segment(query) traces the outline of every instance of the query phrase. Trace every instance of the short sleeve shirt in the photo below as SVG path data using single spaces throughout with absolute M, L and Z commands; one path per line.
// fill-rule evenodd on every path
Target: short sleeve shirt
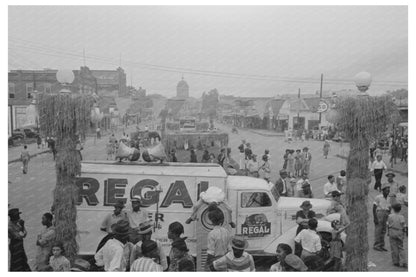
M 403 229 L 405 226 L 406 225 L 404 216 L 400 214 L 397 214 L 393 213 L 388 216 L 388 220 L 387 221 L 389 228 L 389 235 L 392 237 L 403 237 L 404 234 Z
M 231 237 L 230 233 L 226 228 L 219 226 L 214 226 L 213 230 L 212 230 L 208 233 L 207 242 L 207 253 L 216 257 L 225 255 L 230 249 L 229 246 L 230 237 Z
M 229 272 L 250 272 L 255 271 L 255 267 L 253 257 L 249 254 L 247 252 L 243 252 L 242 256 L 239 258 L 234 257 L 233 252 L 234 251 L 229 251 L 226 255 L 218 259 L 213 262 L 213 265 L 216 270 L 224 269 Z
M 390 203 L 389 198 L 384 198 L 384 197 L 381 193 L 379 196 L 378 194 L 375 198 L 374 204 L 377 206 L 377 211 L 382 210 L 389 210 L 391 206 Z
M 130 210 L 127 214 L 127 217 L 129 221 L 131 229 L 132 228 L 138 228 L 140 223 L 142 223 L 148 220 L 148 212 L 145 210 L 141 210 L 137 212 L 131 211 Z
M 127 219 L 126 213 L 124 212 L 122 212 L 118 215 L 113 214 L 115 213 L 109 214 L 104 218 L 101 228 L 105 228 L 107 232 L 110 232 L 111 230 L 111 225 L 116 223 L 120 220 L 123 219 Z

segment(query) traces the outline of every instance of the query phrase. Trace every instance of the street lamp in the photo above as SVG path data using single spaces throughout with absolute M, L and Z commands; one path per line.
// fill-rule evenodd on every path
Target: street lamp
M 368 89 L 372 81 L 372 77 L 370 73 L 366 72 L 361 72 L 357 74 L 356 74 L 354 78 L 354 80 L 355 84 L 360 92 L 364 94 Z
M 61 69 L 57 71 L 56 75 L 57 81 L 64 87 L 59 91 L 62 93 L 69 93 L 71 92 L 67 87 L 71 86 L 70 85 L 74 80 L 74 74 L 72 70 L 68 69 Z

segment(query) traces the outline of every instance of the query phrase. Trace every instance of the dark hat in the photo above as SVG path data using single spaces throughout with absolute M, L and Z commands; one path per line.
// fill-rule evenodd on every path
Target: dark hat
M 231 241 L 231 246 L 234 248 L 243 250 L 247 248 L 248 246 L 248 242 L 241 236 L 237 235 L 233 237 Z
M 308 147 L 304 147 L 303 150 L 308 150 Z
M 9 210 L 8 214 L 9 216 L 13 216 L 23 213 L 21 212 L 20 212 L 18 208 L 13 208 Z
M 312 203 L 311 205 L 310 201 L 305 201 L 301 204 L 300 208 L 312 208 Z
M 311 186 L 309 182 L 310 181 L 306 182 L 306 180 L 303 182 L 302 183 L 301 187 L 303 188 L 304 187 Z
M 287 171 L 285 169 L 281 169 L 279 172 L 280 175 L 285 174 L 287 174 Z
M 138 227 L 138 234 L 145 235 L 143 234 L 147 234 L 151 232 L 152 232 L 152 224 L 151 220 L 147 220 L 147 221 L 140 223 Z
M 339 191 L 335 190 L 331 192 L 332 196 L 332 197 L 336 197 L 341 196 L 341 193 Z
M 290 254 L 286 256 L 284 260 L 286 264 L 298 271 L 307 271 L 308 268 L 307 267 L 302 260 L 302 259 L 297 256 L 293 254 Z
M 117 200 L 116 204 L 114 204 L 114 207 L 124 208 L 125 206 L 123 200 L 119 199 L 121 200 Z
M 122 219 L 118 221 L 114 227 L 113 229 L 112 227 L 113 234 L 122 235 L 127 235 L 129 234 L 131 229 L 127 220 L 123 219 Z
M 141 249 L 143 254 L 148 253 L 149 253 L 154 250 L 157 249 L 157 243 L 155 241 L 151 240 L 146 240 L 148 241 L 143 241 L 142 244 Z
M 185 251 L 186 252 L 190 250 L 187 247 L 185 240 L 187 238 L 181 238 L 177 240 L 172 243 L 172 248 L 175 248 L 181 251 Z
M 250 146 L 252 145 L 248 142 L 247 141 L 246 146 L 250 147 L 248 146 Z
M 391 172 L 387 172 L 389 173 L 385 174 L 386 177 L 393 176 L 391 177 L 395 177 L 395 174 Z

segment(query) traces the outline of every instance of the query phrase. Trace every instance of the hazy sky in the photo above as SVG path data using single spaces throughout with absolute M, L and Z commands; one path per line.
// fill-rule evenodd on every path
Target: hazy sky
M 319 89 L 320 73 L 324 74 L 324 90 L 354 89 L 353 76 L 360 71 L 369 71 L 373 77 L 373 83 L 370 89 L 371 94 L 399 88 L 407 88 L 408 72 L 408 11 L 406 6 L 96 6 L 10 6 L 9 11 L 9 69 L 78 68 L 83 64 L 83 49 L 85 49 L 86 64 L 91 69 L 115 69 L 121 63 L 127 74 L 128 84 L 145 87 L 148 93 L 159 93 L 169 97 L 175 94 L 177 83 L 183 75 L 190 87 L 190 95 L 197 97 L 213 88 L 217 88 L 221 94 L 232 94 L 242 96 L 271 96 L 284 93 L 296 93 L 299 87 L 303 93 L 313 93 Z

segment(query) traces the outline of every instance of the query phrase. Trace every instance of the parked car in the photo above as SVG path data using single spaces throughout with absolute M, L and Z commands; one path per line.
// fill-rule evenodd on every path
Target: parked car
M 12 137 L 20 137 L 25 138 L 23 137 L 31 138 L 35 138 L 40 135 L 39 134 L 38 131 L 34 128 L 19 128 L 12 131 Z

